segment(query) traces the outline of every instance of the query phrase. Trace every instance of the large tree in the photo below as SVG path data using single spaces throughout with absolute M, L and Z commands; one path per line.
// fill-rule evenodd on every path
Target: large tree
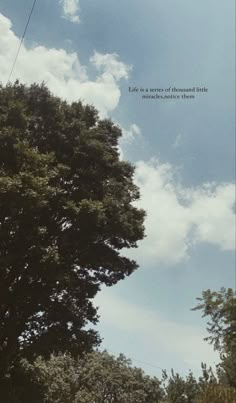
M 28 87 L 17 82 L 13 85 L 0 86 L 0 378 L 4 375 L 14 359 L 21 354 L 27 356 L 41 354 L 46 356 L 52 352 L 67 351 L 78 353 L 90 349 L 100 341 L 96 332 L 85 327 L 89 322 L 97 323 L 97 311 L 91 301 L 103 283 L 110 286 L 129 275 L 137 268 L 136 262 L 121 255 L 121 249 L 135 247 L 144 234 L 143 222 L 145 213 L 131 203 L 139 198 L 139 192 L 133 181 L 134 166 L 119 158 L 118 141 L 122 131 L 109 120 L 101 120 L 93 107 L 77 102 L 69 104 L 52 95 L 45 85 L 33 85 Z

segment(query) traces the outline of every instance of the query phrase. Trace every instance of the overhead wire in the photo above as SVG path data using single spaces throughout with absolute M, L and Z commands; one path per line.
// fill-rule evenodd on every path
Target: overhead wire
M 131 357 L 131 359 L 130 357 L 131 361 L 135 361 L 145 365 L 147 365 L 151 367 L 156 368 L 163 371 L 167 371 L 166 370 L 156 365 L 143 361 L 136 359 Z
M 28 19 L 26 23 L 25 27 L 20 43 L 14 60 L 12 66 L 7 82 L 8 85 L 10 81 L 12 75 L 18 58 L 23 42 L 24 39 L 30 22 L 32 16 L 37 0 L 34 0 L 33 4 L 32 5 Z
M 131 357 L 128 358 L 133 362 L 133 361 L 138 362 L 145 365 L 158 369 L 162 371 L 166 371 L 167 370 L 163 368 L 154 364 L 144 361 Z M 119 353 L 112 351 L 110 351 L 110 355 L 111 354 L 116 356 L 120 354 Z M 108 351 L 108 349 L 105 350 Z

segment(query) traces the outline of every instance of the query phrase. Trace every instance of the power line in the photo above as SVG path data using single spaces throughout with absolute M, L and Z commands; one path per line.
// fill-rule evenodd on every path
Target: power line
M 161 367 L 158 366 L 147 362 L 136 359 L 132 357 L 129 357 L 129 358 L 133 363 L 133 361 L 140 362 L 138 363 L 144 364 L 157 369 L 164 371 L 167 371 Z M 115 353 L 114 351 L 110 351 L 111 354 L 117 355 L 120 353 Z M 109 350 L 107 349 L 106 349 L 107 351 Z
M 14 60 L 13 63 L 10 73 L 8 78 L 7 83 L 8 84 L 10 80 L 19 55 L 22 45 L 24 39 L 26 34 L 27 29 L 31 19 L 37 0 L 34 0 L 29 16 L 23 33 L 18 49 Z
M 150 366 L 154 368 L 156 368 L 160 370 L 165 371 L 164 369 L 156 365 L 143 361 L 136 359 L 135 359 L 131 357 L 131 359 L 130 357 L 131 361 L 135 361 L 146 365 Z

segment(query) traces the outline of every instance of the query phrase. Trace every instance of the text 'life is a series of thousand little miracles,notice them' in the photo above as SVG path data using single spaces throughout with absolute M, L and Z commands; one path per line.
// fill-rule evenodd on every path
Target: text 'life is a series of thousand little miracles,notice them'
M 139 93 L 143 99 L 194 99 L 196 94 L 204 94 L 208 93 L 208 88 L 204 86 L 203 87 L 197 86 L 196 86 L 189 88 L 178 88 L 174 87 L 158 88 L 151 87 L 147 88 L 134 86 L 132 87 L 133 86 L 129 87 L 129 92 L 134 94 Z

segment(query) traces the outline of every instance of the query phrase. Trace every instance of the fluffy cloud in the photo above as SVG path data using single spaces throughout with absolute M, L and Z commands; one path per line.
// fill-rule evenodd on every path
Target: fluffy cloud
M 223 250 L 233 250 L 235 247 L 235 216 L 234 212 L 235 198 L 235 187 L 232 183 L 212 184 L 204 184 L 197 188 L 188 188 L 184 187 L 177 181 L 174 168 L 169 164 L 162 164 L 154 159 L 147 163 L 143 161 L 138 162 L 136 165 L 135 181 L 140 188 L 141 192 L 141 200 L 136 204 L 147 211 L 146 226 L 146 233 L 147 237 L 139 244 L 139 248 L 134 251 L 129 251 L 128 254 L 134 256 L 140 262 L 146 265 L 149 263 L 175 264 L 188 257 L 192 246 L 203 242 L 211 244 L 216 246 Z
M 203 340 L 206 335 L 205 331 L 200 326 L 177 322 L 164 318 L 162 314 L 156 310 L 146 309 L 114 295 L 112 290 L 104 289 L 96 298 L 96 302 L 99 307 L 100 319 L 100 328 L 108 326 L 116 332 L 126 335 L 127 340 L 136 340 L 136 349 L 139 342 L 140 344 L 140 350 L 146 354 L 150 345 L 152 346 L 152 362 L 160 366 L 160 355 L 168 356 L 175 357 L 179 365 L 187 369 L 191 366 L 194 370 L 199 371 L 201 367 L 201 362 L 206 362 L 211 365 L 218 361 L 218 354 L 216 354 L 211 346 Z
M 80 18 L 78 14 L 79 10 L 79 0 L 60 0 L 63 10 L 63 17 L 70 21 L 74 23 L 78 23 L 80 22 Z
M 105 75 L 111 75 L 117 80 L 124 78 L 128 79 L 129 73 L 132 68 L 131 66 L 128 66 L 118 60 L 118 56 L 116 53 L 108 54 L 101 54 L 97 52 L 95 52 L 93 56 L 89 59 L 97 68 L 99 70 Z
M 139 141 L 143 138 L 142 133 L 140 128 L 137 124 L 133 123 L 127 128 L 122 127 L 119 123 L 116 123 L 120 128 L 122 132 L 122 136 L 120 139 L 119 143 L 119 147 L 120 159 L 122 159 L 123 160 L 127 150 L 133 143 Z
M 122 128 L 122 135 L 121 142 L 121 146 L 124 145 L 128 144 L 128 145 L 137 140 L 140 139 L 141 135 L 141 130 L 139 126 L 133 122 L 128 129 Z
M 139 204 L 147 211 L 146 230 L 147 236 L 136 251 L 136 258 L 140 263 L 149 262 L 173 264 L 187 258 L 192 245 L 202 242 L 206 242 L 217 246 L 224 250 L 232 250 L 235 244 L 234 223 L 235 217 L 233 210 L 235 199 L 235 187 L 229 183 L 204 185 L 196 189 L 185 188 L 176 182 L 174 178 L 174 168 L 168 164 L 161 164 L 154 160 L 148 163 L 141 161 L 137 163 L 135 181 L 141 189 L 142 198 Z M 12 80 L 18 79 L 27 84 L 44 81 L 53 93 L 71 102 L 80 99 L 97 107 L 102 116 L 106 116 L 117 107 L 120 97 L 119 83 L 121 79 L 127 79 L 131 68 L 119 60 L 119 56 L 115 53 L 109 54 L 94 53 L 89 62 L 97 72 L 96 78 L 92 81 L 88 75 L 87 68 L 81 64 L 76 53 L 68 53 L 63 49 L 48 48 L 43 46 L 36 46 L 29 48 L 23 44 L 13 75 Z M 6 83 L 20 40 L 14 33 L 9 19 L 0 14 L 0 75 L 2 82 Z M 136 124 L 132 124 L 128 129 L 123 129 L 124 137 L 120 144 L 122 157 L 126 145 L 131 144 L 134 139 L 140 138 L 141 134 L 140 128 Z
M 101 54 L 96 51 L 89 61 L 97 73 L 97 77 L 93 80 L 89 79 L 86 66 L 81 65 L 77 53 L 68 53 L 63 49 L 48 48 L 43 46 L 36 46 L 29 48 L 23 45 L 16 64 L 14 72 L 12 77 L 12 81 L 17 78 L 21 81 L 28 84 L 44 81 L 52 92 L 70 102 L 80 99 L 87 103 L 95 105 L 104 117 L 117 107 L 120 97 L 119 80 L 128 78 L 130 67 L 119 60 L 119 56 L 115 53 L 109 54 Z M 20 40 L 14 33 L 11 27 L 11 23 L 9 19 L 0 14 L 0 75 L 2 83 L 6 83 Z

